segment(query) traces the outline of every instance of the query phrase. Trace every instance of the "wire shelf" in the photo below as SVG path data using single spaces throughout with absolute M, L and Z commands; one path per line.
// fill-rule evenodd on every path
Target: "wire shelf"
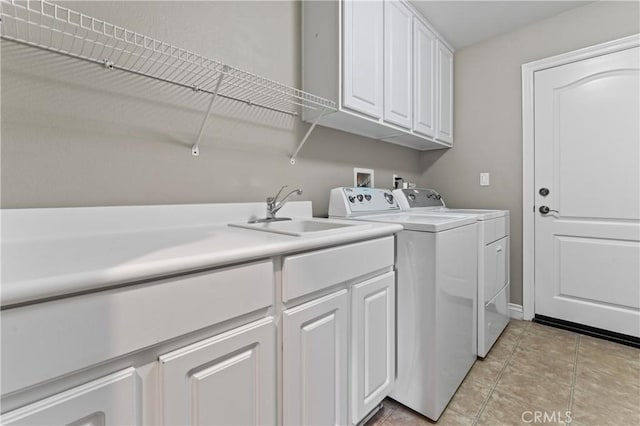
M 331 110 L 337 109 L 335 102 L 277 82 L 135 32 L 47 1 L 39 0 L 0 0 L 0 36 L 4 39 L 103 65 L 107 68 L 125 71 L 213 95 L 209 110 L 216 96 L 286 114 L 297 116 L 300 108 Z M 206 117 L 194 148 L 194 155 L 197 155 L 197 146 L 206 122 Z

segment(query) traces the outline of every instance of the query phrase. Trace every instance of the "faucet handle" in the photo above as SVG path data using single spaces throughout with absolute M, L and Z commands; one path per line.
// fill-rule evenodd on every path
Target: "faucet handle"
M 284 189 L 288 187 L 288 185 L 283 185 L 274 197 L 269 197 L 267 200 L 267 202 L 271 202 L 275 202 L 278 198 Z M 269 198 L 272 198 L 272 200 L 270 201 L 269 200 Z

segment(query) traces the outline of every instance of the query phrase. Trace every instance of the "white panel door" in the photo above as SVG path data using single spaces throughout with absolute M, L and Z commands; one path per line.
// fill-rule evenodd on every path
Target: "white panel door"
M 443 43 L 437 40 L 437 89 L 438 93 L 437 98 L 437 126 L 436 139 L 447 144 L 452 144 L 453 140 L 453 53 Z
M 412 27 L 413 15 L 409 8 L 400 0 L 385 0 L 384 15 L 384 121 L 398 125 L 408 129 L 412 129 L 412 118 L 413 84 L 412 78 L 413 68 L 413 53 L 412 46 L 413 36 Z
M 352 330 L 351 347 L 352 403 L 351 408 L 353 424 L 357 424 L 389 394 L 393 386 L 395 377 L 395 272 L 391 272 L 352 286 Z
M 414 88 L 413 131 L 430 137 L 435 137 L 436 128 L 435 109 L 436 103 L 435 76 L 436 44 L 436 36 L 418 19 L 414 17 L 414 70 L 413 74 Z
M 342 290 L 283 312 L 283 425 L 345 425 L 348 421 L 348 346 L 348 290 Z
M 253 425 L 276 424 L 276 378 L 275 329 L 273 319 L 267 318 L 193 344 L 160 357 L 161 397 L 161 407 L 163 424 L 170 425 Z
M 141 414 L 139 388 L 137 384 L 136 372 L 134 368 L 128 368 L 118 372 L 10 412 L 0 416 L 0 425 L 32 425 L 111 426 L 137 425 L 141 424 L 140 418 Z
M 639 48 L 634 48 L 541 71 L 535 73 L 535 295 L 535 313 L 640 338 L 640 89 Z M 544 206 L 556 211 L 545 214 L 538 210 Z M 545 196 L 539 191 L 546 187 L 550 192 Z
M 383 0 L 364 1 L 356 0 L 344 0 L 343 39 L 343 106 L 368 115 L 375 118 L 381 118 L 383 110 Z

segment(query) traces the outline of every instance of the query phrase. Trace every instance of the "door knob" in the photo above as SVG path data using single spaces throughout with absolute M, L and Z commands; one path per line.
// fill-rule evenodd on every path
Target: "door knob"
M 548 188 L 544 187 L 539 189 L 539 194 L 542 196 L 546 197 L 550 192 Z
M 541 206 L 540 205 L 539 212 L 544 215 L 551 213 L 550 212 L 560 213 L 559 212 L 559 211 L 551 209 L 547 206 L 543 206 L 545 205 Z

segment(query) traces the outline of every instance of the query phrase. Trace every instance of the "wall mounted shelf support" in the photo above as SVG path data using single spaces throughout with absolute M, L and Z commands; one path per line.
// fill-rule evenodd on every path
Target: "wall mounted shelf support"
M 218 80 L 214 89 L 207 109 L 206 114 L 202 122 L 198 135 L 194 144 L 192 147 L 192 156 L 199 156 L 199 145 L 205 129 L 207 123 L 210 116 L 211 110 L 215 101 L 221 84 L 226 72 L 228 71 L 228 66 L 225 65 L 222 72 L 218 78 Z M 197 88 L 193 90 L 198 90 Z
M 318 123 L 322 117 L 323 117 L 327 110 L 326 106 L 322 110 L 319 115 L 314 121 L 310 127 L 305 134 L 294 153 L 290 158 L 290 164 L 295 166 L 297 156 L 299 152 Z

